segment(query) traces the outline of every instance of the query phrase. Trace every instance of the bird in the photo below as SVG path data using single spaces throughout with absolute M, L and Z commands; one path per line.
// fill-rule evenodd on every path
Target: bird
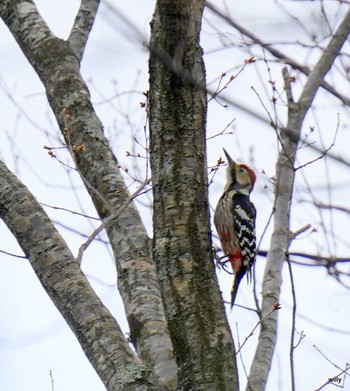
M 223 193 L 220 198 L 215 209 L 214 216 L 214 224 L 218 233 L 224 255 L 227 256 L 234 273 L 234 279 L 231 294 L 231 309 L 233 307 L 241 280 L 246 273 L 249 282 L 251 279 L 252 269 L 256 256 L 256 234 L 255 230 L 256 210 L 254 205 L 250 199 L 250 194 L 254 187 L 256 180 L 256 175 L 253 169 L 245 164 L 235 162 L 230 156 L 225 149 L 223 149 L 227 159 L 226 182 Z

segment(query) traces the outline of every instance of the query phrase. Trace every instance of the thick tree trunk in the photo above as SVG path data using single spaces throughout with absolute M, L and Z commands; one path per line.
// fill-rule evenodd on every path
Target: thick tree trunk
M 47 96 L 75 164 L 101 218 L 105 218 L 116 212 L 129 196 L 124 180 L 118 168 L 118 163 L 104 135 L 102 125 L 91 104 L 89 91 L 80 73 L 80 61 L 97 8 L 98 1 L 83 1 L 70 36 L 66 42 L 55 37 L 37 11 L 35 4 L 30 0 L 3 0 L 0 5 L 0 14 L 15 38 L 24 54 L 39 76 L 46 89 Z M 115 255 L 118 275 L 118 285 L 123 299 L 130 328 L 131 339 L 140 357 L 172 390 L 175 386 L 177 370 L 173 355 L 154 265 L 152 260 L 150 241 L 135 205 L 132 202 L 108 230 L 109 239 Z M 61 299 L 61 292 L 48 291 L 54 303 Z M 75 146 L 83 146 L 85 151 L 75 154 Z M 83 332 L 81 326 L 73 330 L 77 334 Z M 57 294 L 57 299 L 51 296 Z
M 212 258 L 207 185 L 205 136 L 206 113 L 205 72 L 199 38 L 204 1 L 171 0 L 158 0 L 152 23 L 149 100 L 151 163 L 154 201 L 154 230 L 153 251 L 171 336 L 179 369 L 179 390 L 238 390 L 236 361 L 233 343 L 216 277 Z

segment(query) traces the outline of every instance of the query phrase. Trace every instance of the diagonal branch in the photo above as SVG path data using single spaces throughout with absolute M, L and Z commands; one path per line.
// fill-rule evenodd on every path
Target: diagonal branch
M 78 171 L 101 219 L 107 218 L 121 207 L 130 195 L 118 166 L 118 162 L 104 134 L 102 125 L 93 108 L 87 86 L 80 73 L 80 62 L 70 45 L 54 36 L 38 12 L 33 0 L 2 0 L 0 4 L 0 15 L 15 38 L 24 54 L 37 73 L 45 87 L 49 103 L 55 115 L 62 133 L 68 146 L 84 146 L 84 152 L 75 154 L 73 148 L 69 148 Z M 115 256 L 118 275 L 118 287 L 122 297 L 130 329 L 131 339 L 140 358 L 148 362 L 150 367 L 163 381 L 169 388 L 173 388 L 176 381 L 176 364 L 174 359 L 157 278 L 151 252 L 150 240 L 134 202 L 131 202 L 121 216 L 106 230 Z M 89 19 L 92 24 L 92 12 Z
M 324 87 L 324 78 L 332 66 L 344 43 L 349 34 L 350 18 L 350 7 L 348 10 L 343 20 L 335 32 L 326 48 L 323 52 L 321 57 L 315 67 L 311 72 L 307 81 L 302 91 L 298 104 L 304 107 L 305 113 L 311 104 L 317 91 L 320 86 Z M 350 106 L 350 100 L 348 99 L 344 103 Z
M 163 388 L 155 376 L 143 367 L 140 361 L 134 354 L 116 321 L 94 292 L 60 234 L 53 225 L 43 209 L 31 193 L 7 168 L 4 163 L 0 161 L 0 216 L 16 238 L 43 286 L 56 306 L 64 317 L 79 341 L 84 351 L 108 390 L 115 390 L 120 389 L 120 379 L 126 376 L 132 385 L 129 389 L 136 390 L 145 390 L 144 386 L 140 384 L 140 378 L 151 386 L 147 390 L 162 390 Z
M 84 252 L 97 236 L 105 229 L 109 229 L 119 217 L 126 209 L 131 202 L 140 194 L 150 181 L 150 179 L 146 179 L 136 191 L 128 197 L 128 198 L 124 203 L 117 211 L 106 218 L 103 221 L 92 233 L 84 243 L 80 246 L 76 260 L 79 265 L 80 265 L 82 261 L 82 257 Z
M 312 71 L 309 67 L 302 65 L 271 45 L 271 44 L 265 42 L 253 33 L 242 26 L 231 17 L 227 15 L 214 5 L 207 1 L 205 6 L 209 9 L 215 14 L 224 20 L 243 35 L 249 38 L 255 44 L 260 46 L 270 52 L 274 57 L 278 59 L 282 62 L 289 65 L 294 69 L 298 70 L 303 73 L 309 77 Z M 320 86 L 339 99 L 344 105 L 350 106 L 350 99 L 338 91 L 328 83 L 323 80 L 320 82 Z

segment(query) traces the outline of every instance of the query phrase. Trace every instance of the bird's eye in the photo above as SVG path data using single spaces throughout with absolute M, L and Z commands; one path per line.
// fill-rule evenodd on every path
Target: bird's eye
M 244 172 L 244 168 L 240 167 L 242 168 L 239 168 L 239 172 L 242 173 Z

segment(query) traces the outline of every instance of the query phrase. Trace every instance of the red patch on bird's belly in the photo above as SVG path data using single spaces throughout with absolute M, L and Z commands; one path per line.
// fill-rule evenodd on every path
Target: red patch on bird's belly
M 242 261 L 242 255 L 240 250 L 239 249 L 235 249 L 235 250 L 232 254 L 228 255 L 229 260 L 231 264 L 231 266 L 235 274 L 241 269 Z

